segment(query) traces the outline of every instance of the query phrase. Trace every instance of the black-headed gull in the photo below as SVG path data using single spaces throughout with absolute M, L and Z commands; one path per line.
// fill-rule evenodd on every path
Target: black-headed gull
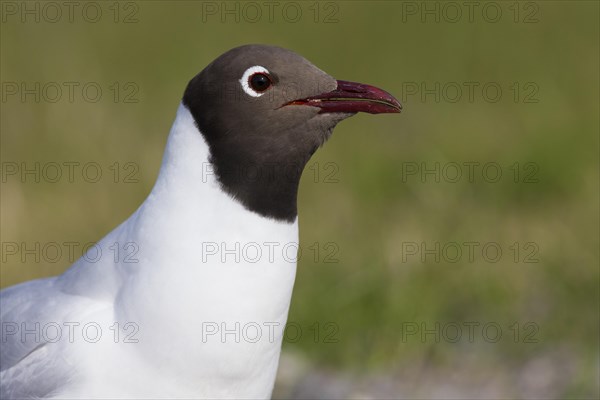
M 215 60 L 189 82 L 170 132 L 159 176 L 149 196 L 131 216 L 88 251 L 96 252 L 80 258 L 63 275 L 24 283 L 0 291 L 2 334 L 0 357 L 0 398 L 268 398 L 272 393 L 295 276 L 298 235 L 297 192 L 302 170 L 314 152 L 329 138 L 336 123 L 358 112 L 395 114 L 402 109 L 398 101 L 385 91 L 368 85 L 336 80 L 290 50 L 265 45 L 249 45 L 232 49 Z M 114 245 L 136 249 L 134 257 L 115 256 Z

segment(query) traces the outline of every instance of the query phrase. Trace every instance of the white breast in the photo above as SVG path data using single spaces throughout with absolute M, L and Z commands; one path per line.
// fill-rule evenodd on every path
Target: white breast
M 298 240 L 297 222 L 285 223 L 262 217 L 248 210 L 221 190 L 208 162 L 209 150 L 186 107 L 180 105 L 168 141 L 159 177 L 149 197 L 130 218 L 99 242 L 104 256 L 93 264 L 81 258 L 68 272 L 50 282 L 42 298 L 28 298 L 26 285 L 3 294 L 2 303 L 13 311 L 2 313 L 2 319 L 31 319 L 40 314 L 29 311 L 44 308 L 45 318 L 61 323 L 66 319 L 97 322 L 103 329 L 103 338 L 94 344 L 80 339 L 71 344 L 64 340 L 49 344 L 7 370 L 3 364 L 2 379 L 39 373 L 42 368 L 51 369 L 59 382 L 53 395 L 60 398 L 161 397 L 205 397 L 260 398 L 269 397 L 273 386 L 295 275 Z M 110 247 L 116 243 L 122 248 L 129 245 L 129 250 L 116 259 Z M 127 331 L 116 340 L 111 326 L 123 327 L 129 323 Z M 61 302 L 48 306 L 46 298 L 61 295 Z M 10 392 L 3 381 L 3 393 L 17 393 L 18 385 Z M 125 343 L 125 335 L 137 331 L 127 339 L 138 343 Z

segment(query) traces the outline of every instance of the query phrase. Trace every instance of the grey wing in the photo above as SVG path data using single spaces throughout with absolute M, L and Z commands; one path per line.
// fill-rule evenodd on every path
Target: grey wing
M 0 372 L 0 399 L 36 399 L 53 397 L 59 393 L 69 382 L 72 377 L 73 369 L 53 355 L 52 346 L 47 344 L 41 344 L 11 367 Z
M 64 320 L 65 302 L 79 302 L 76 298 L 63 294 L 56 286 L 56 277 L 23 283 L 0 291 L 0 314 L 1 328 L 0 351 L 0 399 L 25 398 L 49 398 L 67 384 L 74 374 L 74 368 L 63 355 L 64 341 L 55 341 L 55 334 L 50 335 L 48 327 L 59 325 Z

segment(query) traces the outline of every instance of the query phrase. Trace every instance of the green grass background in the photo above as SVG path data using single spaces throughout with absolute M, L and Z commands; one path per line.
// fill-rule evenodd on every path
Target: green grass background
M 573 365 L 573 377 L 559 397 L 598 396 L 599 277 L 598 260 L 599 5 L 593 1 L 538 1 L 537 23 L 514 23 L 507 2 L 500 2 L 504 15 L 499 23 L 486 23 L 476 11 L 474 22 L 420 22 L 417 15 L 402 21 L 402 2 L 337 1 L 337 23 L 315 23 L 307 3 L 301 3 L 305 14 L 298 23 L 285 22 L 277 12 L 273 21 L 222 23 L 217 15 L 203 22 L 201 1 L 141 1 L 135 24 L 113 23 L 110 16 L 93 25 L 76 16 L 75 21 L 22 23 L 11 17 L 1 24 L 1 82 L 99 82 L 105 90 L 112 82 L 134 82 L 141 88 L 134 104 L 112 102 L 107 89 L 98 103 L 60 101 L 56 103 L 9 100 L 1 102 L 1 162 L 96 161 L 105 167 L 117 161 L 139 164 L 139 184 L 113 183 L 107 178 L 94 185 L 83 181 L 35 184 L 10 178 L 1 184 L 1 242 L 94 242 L 134 212 L 153 186 L 168 132 L 184 88 L 190 78 L 221 53 L 244 43 L 269 43 L 296 50 L 336 78 L 375 84 L 405 100 L 402 115 L 371 116 L 362 114 L 340 124 L 331 140 L 312 159 L 322 174 L 316 183 L 313 170 L 306 170 L 300 187 L 299 214 L 301 243 L 305 248 L 318 241 L 321 251 L 316 263 L 307 248 L 299 264 L 290 317 L 308 332 L 315 322 L 337 324 L 336 343 L 315 342 L 312 332 L 297 342 L 284 344 L 284 349 L 304 353 L 314 366 L 361 373 L 399 371 L 416 365 L 455 366 L 468 359 L 491 376 L 499 366 L 517 369 L 540 356 L 557 351 L 567 353 Z M 428 323 L 475 321 L 500 323 L 504 338 L 493 345 L 476 337 L 475 343 L 400 339 L 404 322 Z M 422 182 L 417 178 L 402 179 L 403 162 L 472 162 L 501 164 L 504 176 L 498 183 L 488 183 L 475 174 L 475 182 Z M 474 262 L 421 261 L 416 255 L 403 262 L 402 243 L 466 242 L 498 242 L 505 252 L 498 263 L 488 263 L 478 253 Z M 499 82 L 504 96 L 496 103 L 485 102 L 476 89 L 475 101 L 439 102 L 403 93 L 403 82 L 469 82 Z M 64 257 L 57 263 L 22 262 L 12 256 L 0 269 L 1 287 L 63 272 L 70 264 Z M 537 343 L 514 343 L 507 326 L 531 321 L 538 325 Z M 509 247 L 513 242 L 538 244 L 538 263 L 514 262 Z M 532 162 L 539 166 L 536 183 L 513 183 L 510 165 Z M 514 82 L 538 84 L 537 103 L 514 102 L 509 87 Z M 324 263 L 325 243 L 338 244 L 337 263 Z M 325 163 L 337 165 L 336 183 L 324 183 Z

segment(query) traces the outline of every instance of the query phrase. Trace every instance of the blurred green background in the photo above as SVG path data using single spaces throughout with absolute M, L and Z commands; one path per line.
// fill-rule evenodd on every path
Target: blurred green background
M 373 84 L 394 93 L 405 105 L 402 115 L 358 115 L 338 126 L 331 140 L 311 160 L 300 187 L 299 216 L 302 252 L 289 319 L 304 331 L 299 340 L 292 331 L 284 345 L 277 397 L 594 398 L 599 397 L 599 208 L 598 143 L 599 121 L 599 5 L 596 1 L 478 2 L 471 19 L 463 3 L 370 1 L 326 2 L 276 2 L 271 19 L 263 2 L 260 17 L 244 3 L 178 1 L 96 2 L 83 12 L 86 2 L 74 10 L 71 22 L 64 6 L 60 18 L 42 2 L 26 2 L 28 8 L 39 7 L 39 18 L 20 14 L 24 3 L 3 1 L 1 33 L 1 151 L 3 174 L 1 195 L 2 287 L 64 271 L 70 263 L 65 254 L 55 263 L 7 254 L 5 243 L 86 243 L 98 240 L 132 213 L 148 194 L 157 175 L 167 134 L 187 81 L 222 52 L 245 43 L 275 44 L 298 52 L 334 77 Z M 97 161 L 104 173 L 98 183 L 85 183 L 78 168 L 72 183 L 64 176 L 56 183 L 8 174 L 11 165 Z M 11 92 L 23 82 L 30 88 L 40 81 L 40 102 Z M 104 90 L 98 102 L 86 101 L 81 89 L 88 82 L 95 82 Z M 489 260 L 481 251 L 486 242 L 503 249 L 496 263 Z M 128 161 L 138 165 L 137 183 L 123 183 Z M 481 171 L 486 162 L 500 167 L 502 178 L 491 183 L 495 170 Z M 54 81 L 63 87 L 62 97 L 53 103 L 52 85 Z M 440 180 L 421 172 L 440 163 Z M 479 242 L 471 262 L 463 242 Z M 482 333 L 485 324 L 501 327 L 503 336 L 495 342 L 495 329 Z M 470 182 L 464 163 L 480 162 Z M 72 103 L 63 82 L 77 82 Z M 471 102 L 465 82 L 477 82 Z M 462 177 L 453 183 L 455 163 L 462 167 Z M 425 252 L 438 244 L 440 260 Z M 501 87 L 502 97 L 493 103 L 494 87 Z M 453 342 L 456 324 L 463 330 L 460 340 Z M 473 340 L 469 340 L 468 323 L 475 323 Z M 456 244 L 464 251 L 454 263 Z M 421 336 L 423 327 L 440 333 Z M 114 184 L 114 162 L 121 173 Z M 457 101 L 456 86 L 464 90 Z M 97 8 L 103 15 L 95 23 Z

